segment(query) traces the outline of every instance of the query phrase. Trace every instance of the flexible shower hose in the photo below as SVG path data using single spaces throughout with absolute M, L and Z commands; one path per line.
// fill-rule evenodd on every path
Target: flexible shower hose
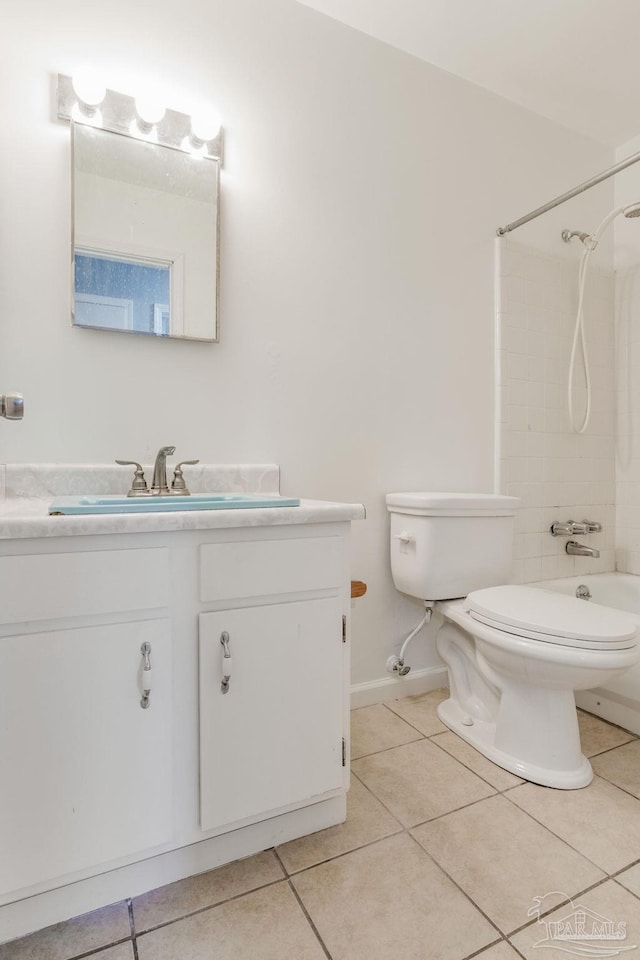
M 580 259 L 578 285 L 578 305 L 569 367 L 568 390 L 568 410 L 572 428 L 575 433 L 583 433 L 588 426 L 591 410 L 591 384 L 588 357 L 584 327 L 584 296 L 588 264 L 591 255 L 597 242 L 594 236 L 584 243 L 588 244 Z M 573 404 L 573 386 L 578 344 L 580 342 L 583 364 L 586 394 L 586 405 L 583 419 L 581 425 L 577 424 Z
M 580 261 L 578 281 L 578 304 L 574 334 L 569 366 L 568 391 L 568 411 L 573 431 L 580 434 L 586 430 L 589 422 L 591 411 L 591 398 L 592 392 L 584 326 L 584 296 L 588 266 L 590 258 L 607 226 L 617 216 L 623 212 L 626 216 L 636 216 L 635 209 L 637 205 L 628 205 L 616 208 L 606 215 L 595 231 L 593 235 L 583 240 L 585 248 Z M 584 416 L 581 424 L 577 425 L 573 405 L 573 386 L 578 344 L 580 342 L 583 363 L 586 393 L 586 403 Z

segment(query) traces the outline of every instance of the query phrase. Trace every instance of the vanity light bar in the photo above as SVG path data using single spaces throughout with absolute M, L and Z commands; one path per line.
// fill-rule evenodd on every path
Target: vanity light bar
M 135 137 L 188 153 L 193 152 L 205 158 L 222 161 L 223 145 L 223 132 L 221 127 L 213 138 L 203 141 L 194 136 L 191 116 L 177 111 L 167 109 L 161 119 L 155 124 L 142 124 L 144 129 L 152 129 L 151 135 L 138 126 L 139 117 L 134 97 L 107 89 L 103 100 L 96 106 L 83 104 L 75 91 L 71 76 L 58 74 L 57 96 L 58 118 L 98 127 L 112 132 Z

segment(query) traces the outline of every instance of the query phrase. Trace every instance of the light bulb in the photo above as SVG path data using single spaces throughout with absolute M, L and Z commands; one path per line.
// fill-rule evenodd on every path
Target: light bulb
M 145 125 L 152 126 L 160 122 L 165 115 L 166 109 L 164 105 L 159 98 L 152 93 L 146 93 L 136 98 L 135 103 L 136 111 L 140 120 Z
M 217 136 L 221 126 L 220 119 L 214 111 L 210 108 L 201 108 L 192 115 L 191 122 L 191 137 L 200 144 L 213 139 Z
M 104 100 L 106 93 L 106 87 L 94 70 L 89 67 L 81 67 L 74 74 L 72 78 L 72 83 L 75 93 L 82 104 L 90 108 L 96 108 Z

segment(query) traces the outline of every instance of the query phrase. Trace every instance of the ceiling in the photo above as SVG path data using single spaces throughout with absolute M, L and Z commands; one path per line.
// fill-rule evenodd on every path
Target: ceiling
M 609 145 L 617 146 L 640 134 L 640 0 L 298 0 L 305 5 L 483 87 L 530 110 Z

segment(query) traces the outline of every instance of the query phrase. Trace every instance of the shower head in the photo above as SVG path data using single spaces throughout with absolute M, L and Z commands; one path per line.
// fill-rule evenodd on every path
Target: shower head
M 640 217 L 640 202 L 636 202 L 629 205 L 616 208 L 605 217 L 592 235 L 587 234 L 583 232 L 564 230 L 562 233 L 562 239 L 568 243 L 573 237 L 577 237 L 584 245 L 588 251 L 593 252 L 597 246 L 600 238 L 610 223 L 618 216 L 622 214 L 627 218 L 631 219 Z
M 593 235 L 594 247 L 610 223 L 618 216 L 622 214 L 627 218 L 635 218 L 640 216 L 640 202 L 636 202 L 632 204 L 616 208 L 605 217 L 597 228 Z

